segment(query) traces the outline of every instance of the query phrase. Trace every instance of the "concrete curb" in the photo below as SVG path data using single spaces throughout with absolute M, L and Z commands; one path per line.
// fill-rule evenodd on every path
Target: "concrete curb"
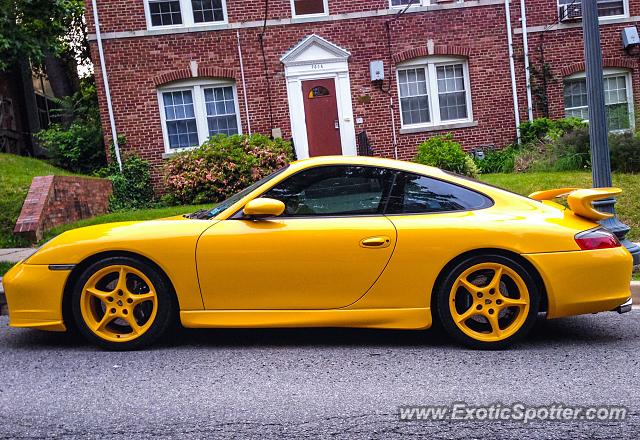
M 640 305 L 640 281 L 631 281 L 631 286 L 632 300 L 634 305 Z
M 8 315 L 8 310 L 4 293 L 4 289 L 2 283 L 2 277 L 0 277 L 0 316 L 3 315 Z

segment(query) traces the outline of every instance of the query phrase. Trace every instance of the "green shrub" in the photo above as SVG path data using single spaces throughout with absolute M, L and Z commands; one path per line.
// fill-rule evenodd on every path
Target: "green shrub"
M 551 120 L 547 118 L 540 118 L 533 121 L 524 123 L 520 125 L 522 143 L 514 148 L 513 161 L 513 171 L 519 172 L 536 171 L 561 171 L 582 169 L 590 166 L 590 156 L 588 130 L 587 125 L 577 118 L 570 118 L 555 120 Z
M 572 131 L 577 128 L 585 126 L 585 124 L 580 118 L 568 118 L 553 120 L 546 118 L 537 118 L 532 121 L 528 121 L 523 123 L 519 126 L 521 143 L 523 145 L 534 143 L 544 139 L 556 140 L 568 132 Z
M 99 114 L 95 85 L 85 81 L 81 85 L 80 91 L 69 97 L 56 100 L 56 104 L 60 107 L 55 112 L 57 116 L 64 123 L 54 123 L 48 128 L 37 133 L 36 136 L 41 145 L 47 152 L 52 163 L 57 166 L 73 172 L 84 173 L 90 173 L 106 165 L 106 157 Z
M 195 204 L 220 201 L 287 164 L 293 157 L 293 151 L 290 143 L 281 139 L 271 139 L 263 135 L 255 134 L 250 136 L 244 135 L 235 135 L 231 136 L 219 135 L 213 136 L 199 148 L 176 154 L 167 161 L 164 170 L 167 194 L 165 200 L 171 203 L 191 203 Z
M 464 152 L 459 143 L 455 142 L 451 134 L 447 134 L 442 136 L 433 136 L 421 144 L 417 147 L 418 151 L 415 158 L 415 162 L 422 164 L 436 167 L 463 175 L 474 177 L 479 176 L 479 171 L 470 155 Z
M 518 146 L 510 145 L 502 149 L 487 151 L 483 159 L 475 159 L 476 166 L 482 174 L 497 173 L 506 173 L 513 172 L 514 168 L 515 158 L 518 152 Z
M 109 207 L 110 211 L 115 211 L 133 209 L 140 209 L 150 207 L 154 202 L 154 195 L 150 172 L 150 168 L 149 163 L 135 154 L 124 151 L 121 156 L 122 162 L 122 173 L 120 170 L 116 161 L 113 146 L 111 147 L 111 159 L 109 165 L 95 173 L 99 176 L 112 180 L 113 192 L 109 202 Z M 123 137 L 119 137 L 119 144 L 121 148 L 126 146 L 126 142 Z
M 525 172 L 532 170 L 564 170 L 581 169 L 589 166 L 590 160 L 587 125 L 578 118 L 568 118 L 556 120 L 545 118 L 540 118 L 520 124 L 521 144 L 510 145 L 501 150 L 493 150 L 486 153 L 484 159 L 474 161 L 483 174 L 490 173 Z
M 557 140 L 551 143 L 551 156 L 548 164 L 551 169 L 558 171 L 578 170 L 591 167 L 591 159 L 589 137 L 588 127 L 584 125 L 567 132 Z
M 582 126 L 573 129 L 563 134 L 558 138 L 554 139 L 550 137 L 546 137 L 537 141 L 521 146 L 515 157 L 514 170 L 518 172 L 537 171 L 563 171 L 578 170 L 590 167 L 590 157 L 589 136 L 587 126 Z
M 544 143 L 540 142 L 536 144 L 530 144 L 519 148 L 513 158 L 513 171 L 517 173 L 525 173 L 528 171 L 539 171 L 544 167 L 547 162 L 548 153 L 547 152 L 547 147 Z
M 611 166 L 614 171 L 625 172 L 640 172 L 640 138 L 630 133 L 623 133 L 621 134 L 611 134 L 609 137 L 609 142 L 611 162 Z

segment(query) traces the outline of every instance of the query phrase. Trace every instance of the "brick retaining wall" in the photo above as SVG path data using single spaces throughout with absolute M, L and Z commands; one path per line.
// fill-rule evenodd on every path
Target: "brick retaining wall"
M 34 178 L 13 232 L 25 237 L 32 241 L 40 240 L 44 232 L 56 226 L 106 213 L 108 209 L 108 203 L 112 190 L 111 181 L 104 179 L 70 176 L 39 176 Z

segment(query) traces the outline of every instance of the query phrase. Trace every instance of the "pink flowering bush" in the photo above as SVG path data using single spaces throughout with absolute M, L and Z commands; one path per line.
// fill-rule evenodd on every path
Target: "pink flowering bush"
M 281 139 L 271 139 L 263 135 L 255 134 L 250 136 L 244 135 L 217 135 L 212 137 L 199 148 L 179 153 L 169 159 L 164 168 L 164 173 L 167 193 L 165 197 L 170 204 L 193 204 L 220 201 L 289 163 L 293 156 L 293 151 L 290 143 Z

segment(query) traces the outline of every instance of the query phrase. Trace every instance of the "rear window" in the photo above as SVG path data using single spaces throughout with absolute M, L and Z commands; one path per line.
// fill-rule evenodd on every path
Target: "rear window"
M 493 201 L 488 197 L 476 191 L 451 183 L 425 176 L 411 173 L 399 172 L 388 202 L 386 213 L 391 214 L 413 214 L 464 211 L 481 209 L 493 206 Z

